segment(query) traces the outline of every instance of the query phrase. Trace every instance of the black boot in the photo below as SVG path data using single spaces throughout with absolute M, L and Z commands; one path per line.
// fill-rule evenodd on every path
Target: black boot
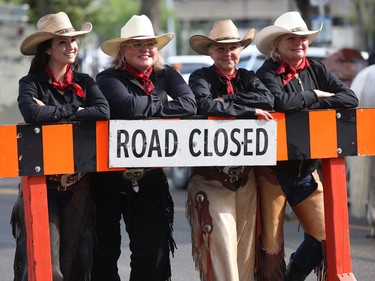
M 285 280 L 286 281 L 302 281 L 306 279 L 307 275 L 304 271 L 300 269 L 298 265 L 292 261 L 290 261 L 286 269 Z

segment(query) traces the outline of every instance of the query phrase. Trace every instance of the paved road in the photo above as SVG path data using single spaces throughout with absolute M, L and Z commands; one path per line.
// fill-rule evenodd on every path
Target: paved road
M 185 202 L 185 192 L 171 188 L 172 194 L 175 201 L 175 239 L 178 245 L 178 249 L 172 262 L 173 277 L 173 281 L 199 281 L 198 273 L 195 271 L 191 256 L 190 239 L 189 229 L 185 217 L 184 200 Z M 17 183 L 18 179 L 0 179 L 0 277 L 0 281 L 8 281 L 12 280 L 12 267 L 15 244 L 14 240 L 12 236 L 9 221 L 11 210 L 15 200 L 17 191 Z M 353 272 L 358 281 L 370 281 L 375 280 L 375 239 L 369 239 L 365 237 L 369 231 L 369 227 L 364 219 L 360 219 L 350 218 L 351 251 Z M 302 238 L 302 233 L 298 231 L 298 223 L 295 221 L 288 221 L 285 225 L 285 232 L 286 240 L 285 242 L 287 258 L 291 252 L 299 243 Z M 126 233 L 123 234 L 124 239 L 122 249 L 123 253 L 119 264 L 120 271 L 123 281 L 128 280 L 129 272 L 129 251 L 127 245 Z M 310 275 L 307 280 L 311 281 L 315 280 L 314 275 Z

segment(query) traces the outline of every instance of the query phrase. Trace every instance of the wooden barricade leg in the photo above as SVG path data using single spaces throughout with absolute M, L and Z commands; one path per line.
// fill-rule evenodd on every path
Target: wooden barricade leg
M 325 220 L 326 230 L 326 245 L 328 272 L 328 281 L 345 280 L 357 280 L 352 272 L 350 249 L 350 241 L 349 224 L 346 179 L 345 158 L 335 158 L 333 159 L 322 159 L 322 176 L 324 191 Z
M 52 281 L 52 273 L 50 244 L 49 223 L 48 213 L 47 194 L 45 176 L 36 176 L 30 177 L 22 176 L 22 182 L 25 217 L 25 221 L 27 237 L 28 274 L 28 281 Z

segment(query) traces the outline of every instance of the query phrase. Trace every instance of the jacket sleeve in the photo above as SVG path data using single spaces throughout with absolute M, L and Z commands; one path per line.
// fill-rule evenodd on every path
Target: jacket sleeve
M 318 102 L 318 98 L 313 90 L 298 91 L 294 90 L 295 91 L 286 92 L 282 84 L 281 76 L 277 75 L 275 69 L 274 64 L 268 58 L 265 62 L 261 68 L 259 68 L 256 74 L 273 95 L 274 97 L 274 109 L 281 112 L 294 111 L 305 109 Z
M 22 77 L 19 82 L 19 94 L 17 99 L 19 108 L 25 122 L 28 123 L 55 122 L 61 119 L 66 118 L 74 114 L 78 109 L 80 105 L 76 99 L 76 102 L 62 105 L 49 105 L 44 102 L 46 106 L 41 106 L 37 104 L 34 98 L 42 100 L 44 95 L 48 96 L 47 90 L 48 91 L 50 90 L 46 88 L 44 90 L 42 86 L 38 81 L 32 79 L 28 76 Z
M 232 95 L 226 94 L 225 89 L 222 84 L 218 85 L 209 74 L 210 68 L 204 68 L 195 71 L 190 75 L 189 84 L 192 89 L 197 101 L 198 113 L 202 115 L 221 116 L 255 117 L 255 108 L 272 109 L 273 105 L 273 98 L 268 90 L 253 73 L 252 78 L 250 78 L 251 74 L 247 76 L 248 81 L 247 82 L 243 76 L 239 82 L 243 85 L 236 87 L 236 94 Z M 217 97 L 222 97 L 224 101 L 216 100 Z
M 82 105 L 80 107 L 83 109 L 80 109 L 73 115 L 68 118 L 71 120 L 109 120 L 110 116 L 109 106 L 107 101 L 98 86 L 95 82 L 91 77 L 87 75 L 84 80 L 83 85 L 82 85 L 85 92 L 85 99 Z
M 164 80 L 166 84 L 164 87 L 166 89 L 165 93 L 172 98 L 172 100 L 164 103 L 159 112 L 157 112 L 156 116 L 163 117 L 181 117 L 195 115 L 196 113 L 196 102 L 195 97 L 191 89 L 180 74 L 176 70 L 169 66 L 165 66 L 165 78 Z M 155 94 L 159 95 L 163 95 L 163 89 L 160 89 L 161 90 Z
M 241 104 L 243 105 L 266 110 L 272 110 L 274 106 L 274 97 L 268 89 L 252 71 L 246 72 L 245 71 L 244 75 L 242 71 L 240 77 L 242 82 L 241 83 L 241 87 L 238 87 L 235 95 L 225 95 L 224 100 L 232 101 L 237 104 Z
M 328 109 L 332 108 L 337 109 L 353 108 L 358 106 L 358 99 L 356 95 L 353 90 L 348 87 L 331 71 L 327 68 L 324 64 L 316 62 L 317 66 L 316 67 L 316 78 L 321 86 L 319 89 L 325 91 L 330 92 L 335 94 L 334 96 L 326 98 L 320 99 L 309 107 L 311 109 Z
M 141 119 L 153 117 L 181 117 L 195 114 L 196 110 L 196 105 L 194 97 L 191 90 L 181 76 L 174 70 L 167 75 L 163 74 L 156 74 L 156 79 L 153 81 L 155 88 L 151 95 L 146 95 L 140 87 L 138 82 L 133 79 L 128 77 L 123 73 L 110 68 L 97 76 L 97 82 L 99 86 L 109 103 L 111 115 L 111 119 Z M 168 94 L 173 100 L 168 103 Z
M 283 88 L 281 76 L 276 74 L 274 62 L 273 64 L 269 58 L 257 72 L 257 75 L 275 97 L 275 110 L 283 112 L 294 111 L 305 109 L 333 109 L 357 107 L 358 103 L 358 100 L 353 91 L 351 90 L 320 62 L 311 62 L 310 69 L 301 74 L 302 83 L 305 90 L 299 91 L 291 84 L 295 83 L 291 80 L 288 85 Z M 329 92 L 336 94 L 334 96 L 327 98 L 319 98 L 314 91 L 316 89 Z

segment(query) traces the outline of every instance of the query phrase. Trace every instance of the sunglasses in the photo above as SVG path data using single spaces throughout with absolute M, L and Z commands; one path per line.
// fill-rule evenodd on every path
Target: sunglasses
M 128 43 L 124 43 L 124 45 L 132 47 L 134 49 L 140 49 L 144 47 L 147 47 L 148 49 L 152 49 L 156 47 L 157 46 L 157 42 L 155 41 L 150 41 L 146 42 L 138 42 Z

